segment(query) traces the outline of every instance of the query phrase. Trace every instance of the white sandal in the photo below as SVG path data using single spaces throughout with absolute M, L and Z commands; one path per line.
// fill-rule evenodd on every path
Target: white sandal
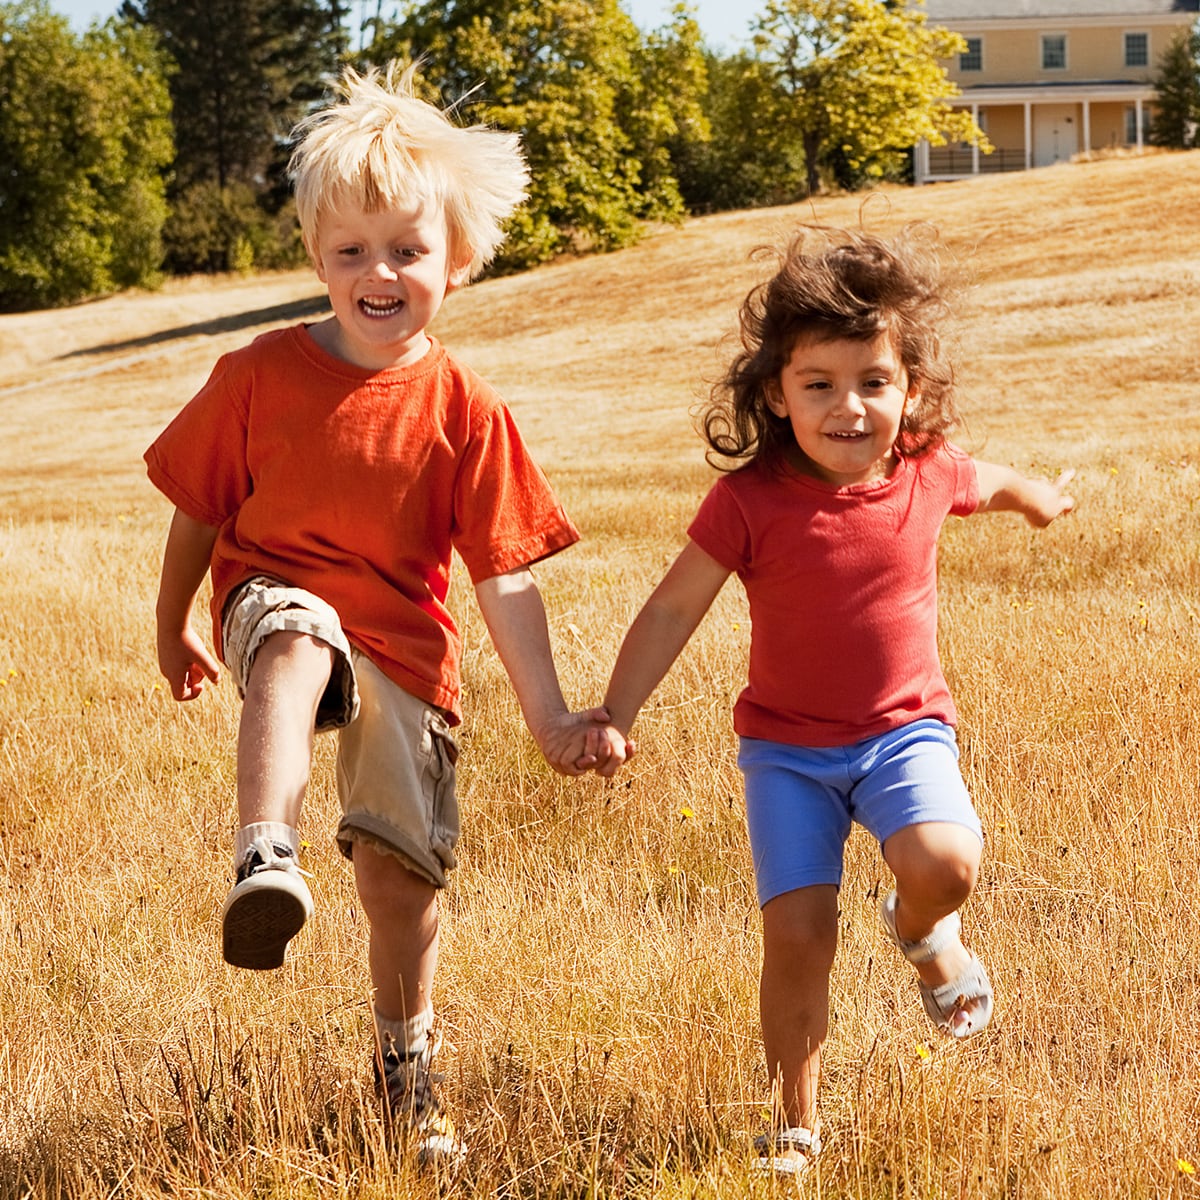
M 959 1040 L 983 1031 L 990 1021 L 993 1009 L 993 989 L 986 971 L 976 956 L 971 952 L 970 962 L 958 977 L 942 985 L 931 986 L 919 980 L 920 994 L 927 1014 L 938 1029 Z M 960 937 L 961 922 L 957 912 L 952 912 L 938 922 L 927 936 L 914 942 L 902 939 L 897 932 L 895 914 L 897 898 L 894 889 L 884 897 L 880 905 L 880 916 L 886 930 L 908 962 L 917 965 L 932 961 Z M 965 1012 L 969 1020 L 964 1024 L 955 1024 L 952 1019 L 957 1012 Z
M 756 1139 L 755 1148 L 760 1156 L 755 1164 L 756 1170 L 783 1176 L 795 1176 L 810 1170 L 822 1146 L 818 1132 L 802 1127 L 783 1128 L 773 1135 L 763 1135 Z

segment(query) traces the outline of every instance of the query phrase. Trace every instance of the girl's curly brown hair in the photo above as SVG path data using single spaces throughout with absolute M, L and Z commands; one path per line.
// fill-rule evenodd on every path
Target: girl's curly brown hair
M 890 242 L 865 233 L 814 226 L 803 226 L 781 253 L 762 247 L 754 253 L 778 255 L 777 273 L 749 293 L 740 310 L 741 347 L 700 413 L 700 428 L 710 447 L 709 460 L 733 460 L 730 470 L 760 459 L 775 466 L 795 443 L 789 421 L 772 413 L 766 401 L 799 340 L 872 340 L 882 333 L 889 333 L 910 381 L 920 386 L 920 401 L 906 408 L 896 446 L 897 453 L 915 457 L 939 445 L 958 420 L 954 367 L 943 344 L 941 326 L 950 311 L 937 234 L 928 224 L 909 224 Z

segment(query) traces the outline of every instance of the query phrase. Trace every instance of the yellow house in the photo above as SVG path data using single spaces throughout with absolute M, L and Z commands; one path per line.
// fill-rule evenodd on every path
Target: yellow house
M 954 107 L 968 107 L 996 150 L 988 156 L 963 143 L 938 148 L 922 142 L 915 151 L 914 174 L 916 183 L 955 179 L 982 172 L 1022 170 L 1063 161 L 1080 152 L 1144 144 L 1155 94 L 1153 82 L 1163 52 L 1174 37 L 1191 29 L 1200 11 L 1200 0 L 925 0 L 929 24 L 954 30 L 967 41 L 967 51 L 945 64 L 948 76 L 962 92 L 950 102 Z

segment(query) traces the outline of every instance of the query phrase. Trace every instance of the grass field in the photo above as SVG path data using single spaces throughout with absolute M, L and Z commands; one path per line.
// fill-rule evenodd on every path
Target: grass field
M 642 753 L 616 781 L 559 779 L 540 763 L 459 570 L 455 597 L 465 636 L 461 864 L 446 895 L 438 992 L 447 1101 L 472 1152 L 461 1177 L 437 1181 L 387 1153 L 370 1088 L 365 926 L 332 837 L 336 816 L 329 741 L 322 742 L 303 832 L 318 912 L 277 974 L 235 973 L 219 960 L 218 911 L 230 879 L 236 696 L 227 683 L 193 706 L 175 706 L 155 673 L 152 610 L 168 508 L 144 479 L 140 452 L 204 379 L 216 356 L 269 326 L 322 312 L 320 285 L 300 274 L 189 281 L 58 312 L 1 317 L 0 668 L 0 1199 L 200 1197 L 692 1197 L 787 1194 L 792 1186 L 751 1179 L 746 1168 L 767 1092 L 756 1018 L 759 935 L 729 712 L 743 680 L 748 630 L 742 596 L 729 585 L 636 727 Z M 950 523 L 942 539 L 942 658 L 959 706 L 964 769 L 988 836 L 981 885 L 963 917 L 998 989 L 989 1033 L 964 1045 L 940 1042 L 925 1021 L 911 970 L 884 940 L 873 907 L 888 878 L 876 847 L 859 831 L 849 843 L 823 1100 L 826 1151 L 803 1189 L 814 1197 L 1200 1198 L 1200 407 L 1200 152 L 1061 166 L 1021 175 L 695 220 L 621 253 L 479 284 L 450 299 L 436 332 L 500 388 L 586 539 L 539 569 L 567 699 L 579 707 L 599 699 L 624 629 L 672 556 L 711 477 L 688 413 L 724 360 L 738 302 L 768 267 L 748 254 L 807 218 L 888 230 L 915 218 L 935 221 L 971 281 L 961 328 L 966 448 L 1037 474 L 1075 466 L 1077 513 L 1040 533 L 1004 515 Z

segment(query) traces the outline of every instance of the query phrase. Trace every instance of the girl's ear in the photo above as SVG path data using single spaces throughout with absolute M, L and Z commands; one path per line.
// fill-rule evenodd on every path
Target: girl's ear
M 785 419 L 788 415 L 781 387 L 778 379 L 771 379 L 764 384 L 764 400 L 769 410 L 775 415 Z

